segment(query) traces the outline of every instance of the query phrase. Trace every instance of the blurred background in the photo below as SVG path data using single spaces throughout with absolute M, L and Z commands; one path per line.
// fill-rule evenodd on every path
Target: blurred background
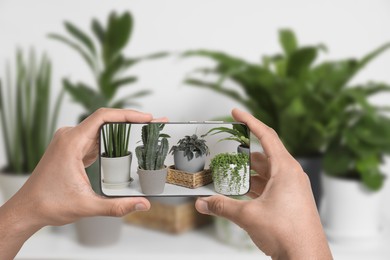
M 36 97 L 47 93 L 46 98 L 36 101 L 38 109 L 35 115 L 24 109 L 27 118 L 42 118 L 42 122 L 16 135 L 23 136 L 24 143 L 12 143 L 12 131 L 7 131 L 5 125 L 17 128 L 16 105 L 4 94 L 3 109 L 6 119 L 1 122 L 0 155 L 0 171 L 8 173 L 1 180 L 3 191 L 11 187 L 6 176 L 28 177 L 39 158 L 30 159 L 28 151 L 16 160 L 10 160 L 16 149 L 32 151 L 38 146 L 42 153 L 55 127 L 73 125 L 100 106 L 130 107 L 153 113 L 154 117 L 167 116 L 172 121 L 206 120 L 228 116 L 231 108 L 238 107 L 251 112 L 274 128 L 311 177 L 317 205 L 336 259 L 388 259 L 390 252 L 386 246 L 390 241 L 390 183 L 384 176 L 390 176 L 390 165 L 386 156 L 390 151 L 390 130 L 388 118 L 390 75 L 390 29 L 390 3 L 384 0 L 338 1 L 279 0 L 275 1 L 236 0 L 188 1 L 173 0 L 159 1 L 98 1 L 0 0 L 0 76 L 4 93 L 9 92 L 25 101 L 31 79 L 38 78 L 36 92 L 29 97 L 34 102 Z M 107 237 L 106 241 L 91 241 L 79 233 L 93 234 L 88 229 L 96 219 L 60 228 L 51 228 L 34 236 L 20 252 L 20 259 L 106 259 L 111 256 L 123 259 L 133 256 L 148 259 L 156 255 L 172 258 L 186 256 L 213 255 L 216 259 L 236 255 L 244 259 L 260 259 L 261 255 L 238 228 L 218 220 L 204 219 L 194 212 L 191 200 L 183 199 L 154 201 L 157 213 L 127 218 L 105 233 L 91 235 Z M 107 36 L 117 40 L 101 49 L 100 37 L 103 29 Z M 123 57 L 110 76 L 108 60 Z M 38 144 L 28 142 L 35 131 L 43 133 Z M 26 76 L 14 67 L 19 64 L 31 73 Z M 24 87 L 15 88 L 18 77 Z M 35 60 L 29 56 L 35 49 Z M 107 235 L 115 229 L 117 234 Z

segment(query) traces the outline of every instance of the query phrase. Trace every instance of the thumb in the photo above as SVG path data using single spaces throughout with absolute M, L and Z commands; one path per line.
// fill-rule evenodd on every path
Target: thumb
M 195 205 L 196 208 L 200 213 L 205 214 L 219 216 L 224 217 L 238 224 L 237 222 L 240 221 L 239 216 L 244 205 L 245 205 L 245 201 L 236 200 L 220 195 L 215 196 L 198 198 Z
M 98 197 L 95 201 L 92 211 L 94 215 L 105 216 L 121 217 L 135 211 L 146 211 L 150 209 L 150 203 L 147 199 L 141 198 L 106 198 Z

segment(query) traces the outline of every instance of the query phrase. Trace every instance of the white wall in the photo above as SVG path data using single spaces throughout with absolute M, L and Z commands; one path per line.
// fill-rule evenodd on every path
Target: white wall
M 378 0 L 355 1 L 349 0 L 340 1 L 280 0 L 275 1 L 247 0 L 167 0 L 163 1 L 139 0 L 128 1 L 92 0 L 56 0 L 0 0 L 0 75 L 2 74 L 5 60 L 13 58 L 15 46 L 34 46 L 41 50 L 47 50 L 54 62 L 54 78 L 53 83 L 56 93 L 61 88 L 60 79 L 64 76 L 68 76 L 75 80 L 91 81 L 90 74 L 78 55 L 60 43 L 49 40 L 45 37 L 48 32 L 63 32 L 62 21 L 69 20 L 85 29 L 89 29 L 89 23 L 92 17 L 105 19 L 110 10 L 124 11 L 129 9 L 134 15 L 136 24 L 133 38 L 126 51 L 130 55 L 139 55 L 162 50 L 179 51 L 194 48 L 219 49 L 255 61 L 265 54 L 269 54 L 279 51 L 277 32 L 278 28 L 289 27 L 296 31 L 301 43 L 310 44 L 323 42 L 328 46 L 330 51 L 326 58 L 339 58 L 353 56 L 361 56 L 383 43 L 390 40 L 390 1 Z M 176 57 L 144 64 L 133 70 L 141 79 L 138 83 L 126 90 L 148 88 L 153 90 L 154 94 L 142 100 L 142 110 L 151 112 L 158 116 L 168 116 L 172 120 L 199 120 L 227 114 L 236 104 L 230 100 L 209 91 L 182 86 L 181 82 L 187 72 L 197 64 L 203 64 L 203 61 L 180 61 Z M 386 53 L 367 68 L 354 81 L 363 82 L 369 79 L 381 80 L 390 82 L 390 53 Z M 74 125 L 82 109 L 67 98 L 60 117 L 60 125 Z M 387 97 L 377 97 L 376 101 L 388 103 Z M 4 152 L 0 151 L 0 165 L 4 165 Z M 0 148 L 3 142 L 0 138 Z

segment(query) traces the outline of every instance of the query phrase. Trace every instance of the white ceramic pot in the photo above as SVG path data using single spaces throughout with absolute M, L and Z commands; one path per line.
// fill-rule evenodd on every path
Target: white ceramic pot
M 255 249 L 256 246 L 251 239 L 247 232 L 240 227 L 236 224 L 224 218 L 219 217 L 215 217 L 214 220 L 215 229 L 218 240 L 230 246 L 240 249 Z
M 325 174 L 321 174 L 323 190 L 323 199 L 320 212 L 326 234 L 329 240 L 333 242 L 346 243 L 351 241 L 366 240 L 370 240 L 376 238 L 380 235 L 381 228 L 381 209 L 382 191 L 375 192 L 367 189 L 360 181 L 331 177 Z
M 30 176 L 32 174 L 16 174 L 12 173 L 0 172 L 0 186 L 2 193 L 4 203 L 5 202 L 11 198 L 24 184 Z
M 203 170 L 205 165 L 206 157 L 207 156 L 203 155 L 198 157 L 196 157 L 194 152 L 193 154 L 193 158 L 190 160 L 188 160 L 187 156 L 184 155 L 184 151 L 176 151 L 174 154 L 174 159 L 175 169 L 189 173 L 195 173 Z
M 129 182 L 131 178 L 131 167 L 132 153 L 129 154 L 129 155 L 121 157 L 110 158 L 101 156 L 101 160 L 102 170 L 103 175 L 104 183 L 113 184 L 119 184 Z
M 246 194 L 249 190 L 249 186 L 250 176 L 249 166 L 246 166 L 246 170 L 242 169 L 238 171 L 238 175 L 241 181 L 238 181 L 232 171 L 237 165 L 230 164 L 230 170 L 227 171 L 226 176 L 224 176 L 224 172 L 222 170 L 216 169 L 213 170 L 213 179 L 214 187 L 216 192 L 225 195 L 242 195 Z

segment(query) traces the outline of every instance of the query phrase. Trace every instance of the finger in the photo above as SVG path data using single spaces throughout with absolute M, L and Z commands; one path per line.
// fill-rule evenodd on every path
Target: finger
M 260 195 L 253 191 L 250 191 L 250 192 L 246 194 L 246 196 L 252 199 L 257 199 Z
M 91 211 L 92 215 L 106 216 L 121 217 L 135 211 L 146 211 L 150 209 L 150 203 L 147 199 L 143 198 L 133 197 L 135 198 L 105 198 L 97 196 L 95 200 L 92 204 L 93 208 Z
M 150 122 L 158 122 L 165 123 L 169 122 L 169 119 L 166 117 L 163 117 L 159 118 L 155 118 Z
M 236 200 L 220 195 L 215 196 L 207 197 L 197 199 L 195 206 L 198 211 L 203 214 L 213 215 L 218 216 L 224 217 L 238 224 L 239 224 L 240 220 L 239 216 L 242 208 L 245 202 L 246 201 Z
M 256 176 L 251 176 L 250 187 L 250 192 L 254 192 L 259 195 L 261 195 L 263 192 L 267 184 L 268 180 L 265 180 L 262 176 L 254 175 Z
M 152 121 L 152 115 L 147 113 L 143 113 L 138 111 L 132 110 L 118 109 L 104 108 L 99 109 L 87 118 L 76 127 L 79 131 L 84 133 L 91 138 L 95 138 L 98 131 L 101 126 L 102 125 L 107 122 L 133 122 L 144 123 Z
M 268 160 L 268 159 L 264 154 L 257 152 L 253 152 L 255 153 L 251 153 L 251 169 L 255 171 L 257 174 L 261 176 L 265 179 L 269 179 L 270 175 L 269 177 Z
M 265 153 L 268 157 L 275 156 L 282 154 L 288 153 L 286 149 L 281 141 L 275 133 L 274 130 L 269 127 L 254 117 L 250 114 L 236 108 L 232 110 L 232 115 L 235 120 L 246 124 L 254 135 L 258 138 L 263 148 Z

